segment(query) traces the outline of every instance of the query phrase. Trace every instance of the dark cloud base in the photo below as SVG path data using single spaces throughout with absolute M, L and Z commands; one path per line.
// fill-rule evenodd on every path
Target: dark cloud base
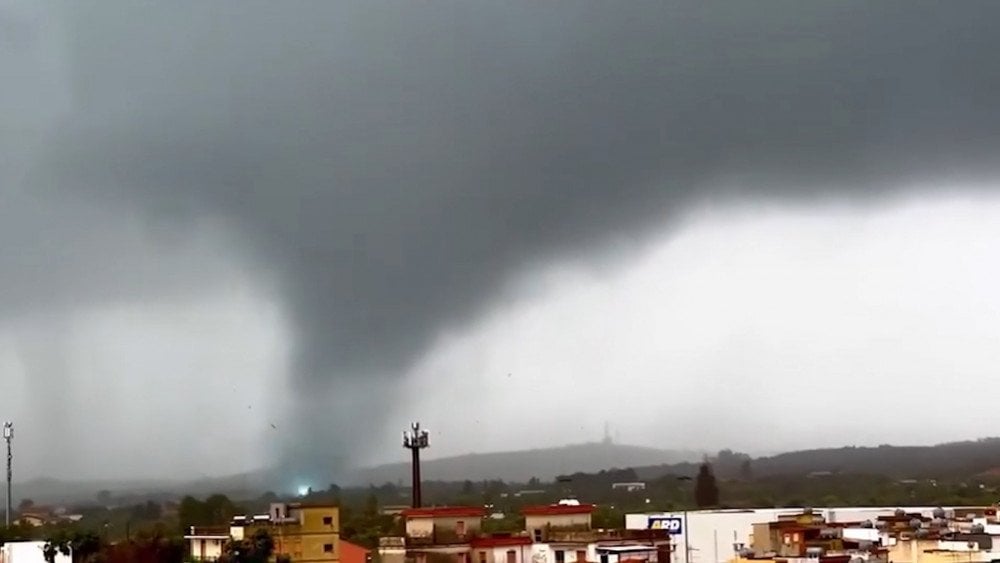
M 659 229 L 696 199 L 720 197 L 774 198 L 863 197 L 932 178 L 993 177 L 1000 133 L 1000 67 L 994 60 L 1000 41 L 991 24 L 1000 21 L 1000 3 L 852 2 L 664 3 L 425 3 L 337 2 L 293 5 L 242 1 L 65 7 L 55 10 L 67 33 L 65 63 L 72 87 L 73 112 L 58 125 L 29 179 L 35 186 L 113 199 L 159 218 L 210 217 L 231 223 L 261 266 L 275 273 L 295 330 L 293 392 L 300 398 L 291 439 L 276 445 L 275 457 L 306 475 L 325 475 L 334 464 L 347 464 L 381 428 L 382 413 L 399 405 L 391 387 L 444 327 L 453 327 L 489 309 L 503 283 L 527 265 L 587 251 L 613 236 L 633 236 Z

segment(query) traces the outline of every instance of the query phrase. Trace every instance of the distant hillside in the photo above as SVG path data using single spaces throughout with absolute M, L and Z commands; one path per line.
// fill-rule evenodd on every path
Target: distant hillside
M 879 474 L 899 478 L 968 476 L 985 471 L 1000 465 L 1000 438 L 985 438 L 980 440 L 945 443 L 929 446 L 905 446 L 851 447 L 797 451 L 753 460 L 755 474 L 772 475 L 826 471 L 837 473 L 858 473 Z
M 929 446 L 909 446 L 845 447 L 794 451 L 771 456 L 755 458 L 749 462 L 754 477 L 790 475 L 804 475 L 815 473 L 882 475 L 895 478 L 963 478 L 995 472 L 1000 465 L 1000 438 L 984 438 L 978 440 L 946 443 Z M 636 467 L 637 473 L 642 479 L 652 479 L 668 474 L 692 474 L 695 466 L 683 463 Z M 715 469 L 717 474 L 725 478 L 738 477 L 742 469 L 740 465 L 745 457 L 731 456 L 729 462 L 717 463 Z
M 102 490 L 112 491 L 120 503 L 132 499 L 161 498 L 172 498 L 187 494 L 202 497 L 215 493 L 222 493 L 238 498 L 253 498 L 267 489 L 264 471 L 244 474 L 188 480 L 147 479 L 143 480 L 98 480 L 88 481 L 62 480 L 43 477 L 14 483 L 13 494 L 16 503 L 23 499 L 31 499 L 39 504 L 60 503 L 86 504 L 95 502 L 97 493 Z
M 737 452 L 725 451 L 712 456 L 715 472 L 722 479 L 745 479 L 748 470 L 753 478 L 778 478 L 782 476 L 835 475 L 879 475 L 896 479 L 918 478 L 1000 480 L 1000 437 L 925 446 L 850 447 L 804 450 L 754 458 Z M 695 475 L 703 452 L 665 450 L 608 443 L 588 443 L 554 448 L 466 455 L 428 460 L 423 463 L 423 478 L 428 481 L 477 481 L 497 479 L 522 484 L 534 477 L 551 483 L 557 475 L 594 473 L 615 468 L 632 468 L 637 479 L 650 481 L 669 475 Z M 76 502 L 92 500 L 100 489 L 112 490 L 117 496 L 136 497 L 150 494 L 167 496 L 189 494 L 203 496 L 220 491 L 236 498 L 252 498 L 267 490 L 283 490 L 285 478 L 270 471 L 258 471 L 244 474 L 192 480 L 149 480 L 126 482 L 80 482 L 39 479 L 15 483 L 14 498 L 31 498 L 40 502 Z M 342 486 L 362 486 L 387 483 L 409 484 L 409 463 L 401 462 L 362 469 L 338 482 Z
M 594 472 L 607 469 L 667 464 L 698 460 L 703 456 L 702 452 L 666 450 L 645 447 L 599 442 L 552 448 L 464 455 L 428 460 L 422 463 L 422 476 L 428 480 L 451 481 L 499 479 L 510 482 L 526 482 L 534 476 L 543 481 L 552 481 L 557 475 L 579 472 Z M 408 482 L 410 478 L 410 467 L 408 463 L 403 462 L 368 468 L 360 471 L 350 484 L 374 484 Z

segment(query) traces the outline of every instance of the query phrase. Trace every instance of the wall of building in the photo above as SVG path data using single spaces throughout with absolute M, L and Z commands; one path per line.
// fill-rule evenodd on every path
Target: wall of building
M 222 551 L 226 540 L 218 539 L 193 538 L 189 540 L 189 552 L 193 558 L 201 560 L 213 560 L 217 559 L 222 555 Z M 1 563 L 7 563 L 5 560 Z
M 483 548 L 472 547 L 472 563 L 505 563 L 531 563 L 531 544 L 527 545 L 498 546 Z M 513 552 L 513 562 L 508 561 L 508 552 Z
M 408 517 L 406 523 L 406 534 L 411 537 L 430 537 L 435 530 L 439 532 L 455 532 L 458 528 L 460 523 L 464 526 L 466 535 L 477 533 L 481 527 L 481 518 L 474 516 L 467 516 L 465 517 Z
M 586 561 L 594 562 L 598 560 L 596 549 L 596 543 L 577 545 L 566 545 L 542 543 L 534 543 L 530 545 L 531 551 L 531 560 L 527 563 L 557 563 L 557 551 L 563 551 L 563 563 L 577 563 L 577 552 L 582 551 Z
M 562 527 L 574 527 L 579 526 L 590 527 L 591 521 L 591 514 L 585 513 L 583 514 L 567 514 L 545 515 L 529 515 L 525 516 L 525 526 L 528 530 L 550 526 L 555 528 Z
M 409 517 L 406 521 L 406 535 L 413 537 L 429 537 L 432 535 L 434 528 L 434 519 L 431 517 Z

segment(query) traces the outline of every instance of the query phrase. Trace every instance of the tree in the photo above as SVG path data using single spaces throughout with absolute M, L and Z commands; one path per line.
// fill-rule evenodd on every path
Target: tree
M 103 506 L 107 506 L 111 504 L 113 499 L 113 496 L 111 492 L 107 490 L 102 490 L 97 493 L 97 502 Z
M 216 494 L 209 497 L 203 502 L 191 496 L 186 496 L 181 500 L 179 508 L 179 521 L 182 531 L 191 526 L 205 526 L 226 524 L 236 514 L 243 513 L 226 495 Z
M 752 468 L 750 459 L 746 459 L 741 463 L 740 470 L 740 477 L 745 481 L 752 480 L 753 476 Z
M 221 558 L 219 559 L 220 563 L 267 563 L 274 551 L 274 540 L 265 529 L 257 529 L 252 536 L 239 541 L 231 541 L 226 544 Z
M 704 461 L 700 467 L 696 478 L 695 487 L 695 503 L 700 508 L 716 506 L 719 504 L 719 493 L 717 483 L 710 464 Z
M 33 500 L 29 498 L 26 498 L 21 500 L 18 506 L 19 511 L 23 511 L 31 509 L 35 504 Z
M 92 561 L 94 557 L 102 551 L 104 544 L 99 536 L 92 532 L 71 532 L 64 530 L 60 530 L 46 541 L 42 549 L 43 559 L 49 563 L 53 563 L 56 557 L 60 554 L 68 556 L 72 554 L 74 561 L 85 562 Z

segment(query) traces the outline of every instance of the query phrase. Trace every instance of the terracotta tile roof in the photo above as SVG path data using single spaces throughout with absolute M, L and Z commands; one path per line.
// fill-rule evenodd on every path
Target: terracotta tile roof
M 482 507 L 462 506 L 441 506 L 443 507 L 410 508 L 402 511 L 403 517 L 460 517 L 464 516 L 469 517 L 481 517 L 485 515 L 485 511 Z
M 340 545 L 340 563 L 366 563 L 368 558 L 369 550 L 364 547 L 342 539 L 339 543 Z

